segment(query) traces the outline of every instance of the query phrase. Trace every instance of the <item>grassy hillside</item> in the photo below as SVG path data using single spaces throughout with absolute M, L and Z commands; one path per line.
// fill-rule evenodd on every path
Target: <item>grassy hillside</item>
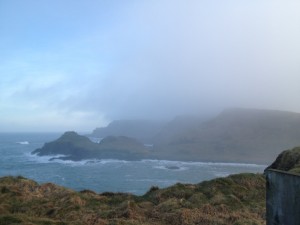
M 240 174 L 195 184 L 179 184 L 163 189 L 153 187 L 143 196 L 135 196 L 130 194 L 114 193 L 107 193 L 97 194 L 88 190 L 77 192 L 50 183 L 40 185 L 33 181 L 20 177 L 4 177 L 0 179 L 0 225 L 11 224 L 72 225 L 85 225 L 89 224 L 110 225 L 194 225 L 198 224 L 217 225 L 243 225 L 265 224 L 265 181 L 263 175 L 247 174 Z
M 295 148 L 288 150 L 282 152 L 276 159 L 268 168 L 274 169 L 291 172 L 300 174 L 300 147 L 295 147 Z

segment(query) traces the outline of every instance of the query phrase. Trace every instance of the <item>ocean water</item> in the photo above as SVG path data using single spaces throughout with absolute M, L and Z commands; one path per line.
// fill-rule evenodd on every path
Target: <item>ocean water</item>
M 126 192 L 141 195 L 148 191 L 152 186 L 165 187 L 172 185 L 179 182 L 184 183 L 198 183 L 202 181 L 237 173 L 245 172 L 260 173 L 265 169 L 265 165 L 230 163 L 189 162 L 158 160 L 125 161 L 112 159 L 110 160 L 86 160 L 77 162 L 57 160 L 50 161 L 50 157 L 41 157 L 31 154 L 32 151 L 43 146 L 44 142 L 49 142 L 58 138 L 62 133 L 0 133 L 0 176 L 6 176 L 11 175 L 15 176 L 20 175 L 34 180 L 40 183 L 45 183 L 50 182 L 77 190 L 89 189 L 99 193 L 104 192 Z

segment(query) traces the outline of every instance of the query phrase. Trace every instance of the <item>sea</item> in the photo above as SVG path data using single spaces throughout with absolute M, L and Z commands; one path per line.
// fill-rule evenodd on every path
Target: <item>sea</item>
M 99 160 L 93 159 L 74 162 L 75 161 L 49 160 L 53 157 L 40 157 L 30 153 L 36 149 L 41 148 L 46 142 L 50 142 L 61 136 L 63 133 L 0 133 L 0 177 L 7 176 L 23 176 L 34 180 L 41 184 L 50 182 L 79 191 L 82 190 L 91 190 L 98 193 L 109 192 L 122 192 L 143 195 L 153 186 L 161 188 L 167 187 L 177 183 L 195 183 L 220 177 L 224 177 L 232 174 L 248 172 L 255 173 L 262 173 L 267 165 L 233 163 L 197 162 L 172 161 L 164 160 L 150 160 L 128 161 L 113 159 Z

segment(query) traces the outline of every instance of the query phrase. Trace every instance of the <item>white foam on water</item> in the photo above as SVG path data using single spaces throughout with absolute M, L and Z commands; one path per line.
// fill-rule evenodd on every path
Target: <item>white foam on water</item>
M 157 165 L 159 166 L 154 166 L 153 168 L 165 170 L 174 171 L 174 172 L 177 171 L 181 171 L 188 170 L 188 168 L 186 167 L 182 167 L 175 165 Z
M 169 184 L 174 184 L 179 182 L 178 180 L 174 180 L 162 179 L 150 179 L 147 178 L 143 179 L 127 179 L 127 181 L 141 182 L 154 183 Z
M 100 164 L 118 164 L 122 163 L 123 164 L 131 162 L 129 161 L 124 160 L 112 159 L 102 159 L 100 160 L 96 160 L 95 163 Z
M 27 141 L 20 141 L 15 143 L 23 145 L 28 145 L 30 143 Z
M 170 165 L 174 166 L 178 166 L 178 167 L 186 165 L 187 166 L 214 166 L 219 167 L 217 166 L 236 167 L 246 167 L 261 168 L 265 168 L 268 166 L 264 165 L 255 164 L 245 163 L 234 163 L 216 162 L 203 162 L 185 161 L 180 161 L 162 160 L 141 160 L 142 162 L 149 163 L 154 163 L 156 164 L 170 166 Z
M 149 148 L 153 148 L 154 145 L 152 144 L 144 144 L 144 146 Z
M 214 172 L 214 175 L 217 177 L 226 177 L 230 175 L 230 173 L 226 172 Z
M 25 153 L 26 158 L 27 156 L 28 161 L 39 163 L 53 163 L 57 160 L 51 160 L 54 158 L 62 157 L 66 157 L 66 155 L 56 155 L 40 156 L 36 155 L 38 154 Z M 64 160 L 59 160 L 62 161 Z
M 59 159 L 62 157 L 68 157 L 65 155 L 60 155 L 40 156 L 33 154 L 29 153 L 25 153 L 29 161 L 40 163 L 58 163 L 73 166 L 96 165 L 105 165 L 109 164 L 120 165 L 130 163 L 143 163 L 147 164 L 153 168 L 163 170 L 173 171 L 176 172 L 181 171 L 188 170 L 192 167 L 202 167 L 214 168 L 216 169 L 222 167 L 229 167 L 236 168 L 240 167 L 247 168 L 255 168 L 263 170 L 267 167 L 264 165 L 253 164 L 241 163 L 234 163 L 212 162 L 190 162 L 182 161 L 160 160 L 150 160 L 148 159 L 136 161 L 131 161 L 115 159 L 88 159 L 77 161 Z M 219 175 L 223 176 L 222 174 Z
M 28 161 L 39 163 L 58 163 L 73 166 L 80 166 L 96 164 L 106 165 L 107 164 L 124 164 L 130 162 L 125 160 L 109 159 L 100 159 L 102 160 L 96 159 L 86 159 L 77 161 L 69 160 L 64 160 L 59 158 L 65 157 L 69 157 L 66 155 L 58 154 L 58 155 L 38 156 L 37 154 L 25 153 L 25 156 L 29 159 Z

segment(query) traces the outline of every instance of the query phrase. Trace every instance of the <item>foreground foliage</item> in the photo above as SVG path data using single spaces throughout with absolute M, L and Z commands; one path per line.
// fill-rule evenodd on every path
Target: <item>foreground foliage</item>
M 6 177 L 0 178 L 0 225 L 17 224 L 30 225 L 34 224 L 43 225 L 87 225 L 164 225 L 168 224 L 177 225 L 189 225 L 200 224 L 215 225 L 228 224 L 243 225 L 265 224 L 265 181 L 263 175 L 255 174 L 239 174 L 204 182 L 197 184 L 179 184 L 163 189 L 153 187 L 143 196 L 135 196 L 130 194 L 116 193 L 107 193 L 97 194 L 88 190 L 77 192 L 49 183 L 40 185 L 34 181 L 21 177 Z
M 276 159 L 268 168 L 270 169 L 274 169 L 300 174 L 300 147 L 295 147 L 295 148 L 288 150 L 282 152 Z

